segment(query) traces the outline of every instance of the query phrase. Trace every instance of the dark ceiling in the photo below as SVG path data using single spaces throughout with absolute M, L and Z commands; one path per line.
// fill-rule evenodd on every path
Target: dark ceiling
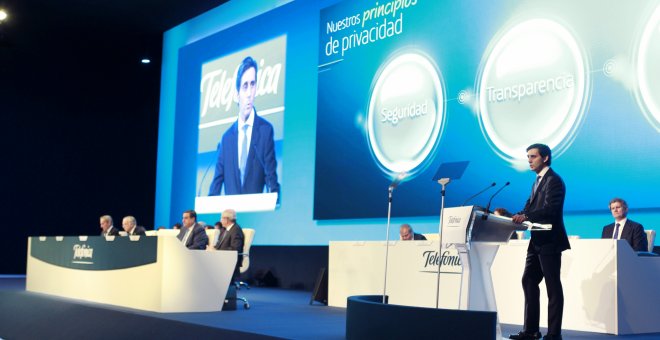
M 155 192 L 162 39 L 163 32 L 225 2 L 217 0 L 186 1 L 174 0 L 0 0 L 0 7 L 9 12 L 9 20 L 0 24 L 0 117 L 2 156 L 0 167 L 0 192 L 2 196 L 0 228 L 8 232 L 0 241 L 0 257 L 18 259 L 0 263 L 0 273 L 19 273 L 25 270 L 26 237 L 37 235 L 93 235 L 99 233 L 98 216 L 111 214 L 119 226 L 122 216 L 133 215 L 141 226 L 153 227 Z M 148 55 L 152 60 L 152 64 L 142 65 L 139 59 Z

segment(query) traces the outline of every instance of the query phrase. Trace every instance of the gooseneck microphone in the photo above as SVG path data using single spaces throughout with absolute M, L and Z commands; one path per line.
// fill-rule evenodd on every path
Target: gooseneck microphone
M 493 198 L 497 195 L 506 187 L 510 185 L 510 182 L 507 182 L 491 196 L 487 206 L 486 207 L 485 212 L 486 210 L 486 214 L 489 214 L 490 208 Z
M 471 196 L 463 202 L 462 206 L 465 206 L 468 202 L 486 191 L 495 186 L 496 186 L 496 183 L 494 181 L 492 184 L 475 194 Z

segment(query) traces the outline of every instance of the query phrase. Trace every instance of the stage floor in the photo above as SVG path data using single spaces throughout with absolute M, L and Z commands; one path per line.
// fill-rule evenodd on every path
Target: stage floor
M 252 309 L 244 310 L 240 301 L 236 311 L 201 313 L 155 313 L 101 304 L 55 297 L 41 294 L 25 292 L 25 277 L 0 276 L 0 293 L 13 297 L 0 302 L 0 311 L 4 314 L 10 310 L 21 310 L 16 306 L 10 306 L 11 303 L 17 304 L 26 301 L 38 300 L 49 306 L 60 304 L 66 305 L 56 310 L 60 313 L 73 312 L 77 307 L 87 308 L 83 313 L 89 316 L 91 310 L 112 312 L 112 314 L 98 314 L 102 319 L 100 325 L 114 322 L 107 317 L 118 317 L 130 319 L 139 318 L 142 326 L 147 319 L 156 328 L 159 322 L 180 322 L 191 326 L 196 325 L 203 330 L 213 329 L 230 331 L 226 337 L 247 338 L 258 338 L 262 336 L 295 339 L 340 339 L 345 337 L 345 325 L 346 309 L 329 307 L 318 304 L 309 305 L 311 292 L 255 287 L 249 290 L 241 289 L 238 295 L 247 297 Z M 652 334 L 623 336 L 571 331 L 564 331 L 563 335 L 565 339 L 627 339 L 643 340 L 660 339 L 660 334 Z M 45 327 L 51 330 L 51 338 L 58 338 L 57 334 L 62 334 L 61 338 L 70 337 L 57 331 L 57 327 L 66 327 L 60 323 L 48 324 L 34 324 L 35 319 L 28 323 L 36 327 Z M 8 335 L 0 328 L 0 338 L 29 338 L 30 332 L 26 331 L 24 336 L 14 328 Z M 508 335 L 521 329 L 520 325 L 502 325 L 503 334 Z M 58 319 L 53 314 L 53 318 L 39 318 L 39 322 L 46 323 Z M 146 338 L 138 335 L 138 328 L 135 328 L 135 338 Z M 156 336 L 156 332 L 147 334 L 147 338 L 151 335 Z M 175 334 L 171 333 L 171 338 L 176 338 Z M 49 311 L 39 311 L 44 314 Z M 69 333 L 75 337 L 76 333 Z

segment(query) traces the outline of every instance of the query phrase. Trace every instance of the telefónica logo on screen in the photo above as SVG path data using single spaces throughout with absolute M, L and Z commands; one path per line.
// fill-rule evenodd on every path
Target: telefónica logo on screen
M 405 172 L 409 180 L 428 166 L 428 161 L 441 136 L 445 119 L 445 92 L 442 77 L 434 64 L 424 55 L 418 52 L 408 52 L 396 55 L 381 66 L 372 83 L 367 119 L 367 129 L 368 141 L 372 155 L 383 172 L 388 176 Z

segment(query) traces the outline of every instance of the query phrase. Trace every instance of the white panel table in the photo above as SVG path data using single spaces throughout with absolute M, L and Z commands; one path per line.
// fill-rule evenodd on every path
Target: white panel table
M 142 236 L 131 236 L 130 241 L 136 244 L 127 244 L 129 237 L 32 237 L 28 239 L 28 250 L 26 288 L 29 291 L 156 312 L 199 312 L 220 311 L 228 289 L 237 259 L 236 251 L 214 251 L 188 250 L 175 236 Z M 155 262 L 129 267 L 105 270 L 99 268 L 117 266 L 117 261 L 126 260 L 125 251 L 133 252 L 136 257 L 142 256 L 152 258 Z M 144 243 L 141 250 L 140 242 Z

